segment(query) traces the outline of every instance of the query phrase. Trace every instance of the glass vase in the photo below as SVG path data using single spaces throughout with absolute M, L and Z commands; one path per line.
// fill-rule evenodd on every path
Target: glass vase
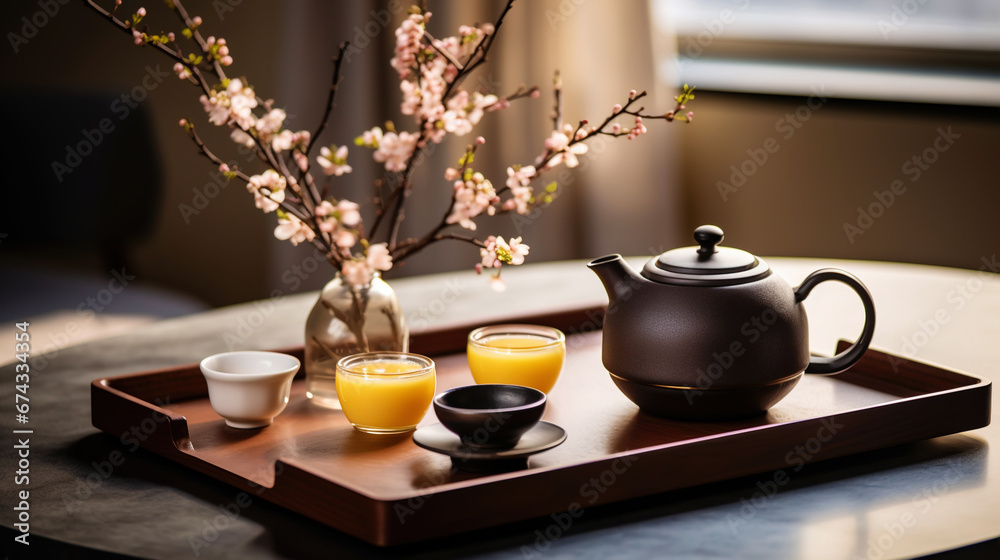
M 316 404 L 329 408 L 341 408 L 335 385 L 337 361 L 346 356 L 364 352 L 388 351 L 408 352 L 408 331 L 396 293 L 376 272 L 368 285 L 350 285 L 339 272 L 323 289 L 306 322 L 305 335 L 305 373 L 307 397 Z

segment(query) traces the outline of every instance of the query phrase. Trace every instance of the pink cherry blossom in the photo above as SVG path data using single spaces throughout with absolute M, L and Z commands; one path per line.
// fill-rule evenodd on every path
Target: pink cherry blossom
M 374 152 L 373 157 L 376 162 L 384 163 L 386 171 L 399 172 L 404 170 L 409 159 L 415 148 L 418 135 L 404 131 L 399 133 L 387 132 L 382 135 L 381 140 L 378 144 L 378 149 Z
M 296 164 L 300 171 L 304 172 L 308 171 L 309 167 L 308 157 L 304 154 L 296 150 L 293 154 L 293 158 Z
M 229 119 L 229 108 L 226 103 L 228 99 L 223 100 L 222 96 L 213 92 L 211 97 L 202 94 L 199 99 L 205 111 L 208 113 L 209 121 L 218 126 L 226 124 Z
M 502 262 L 498 259 L 496 254 L 497 242 L 497 237 L 492 235 L 485 240 L 485 247 L 480 249 L 481 260 L 480 267 L 483 268 L 499 268 L 502 266 Z
M 349 284 L 356 287 L 364 286 L 370 283 L 372 279 L 372 272 L 369 266 L 364 260 L 345 260 L 342 265 L 341 270 L 342 275 L 345 281 Z
M 272 148 L 276 151 L 286 151 L 295 147 L 307 145 L 312 134 L 308 131 L 304 131 L 293 132 L 287 129 L 283 129 L 276 135 L 272 138 L 271 142 Z M 302 167 L 297 157 L 296 162 Z
M 289 214 L 284 218 L 279 218 L 278 225 L 274 231 L 274 236 L 280 240 L 288 240 L 294 245 L 298 245 L 299 243 L 312 241 L 315 237 L 315 232 L 306 224 L 293 215 Z
M 329 201 L 324 200 L 319 204 L 315 208 L 314 212 L 316 216 L 321 217 L 326 217 L 334 212 L 335 208 Z
M 383 135 L 383 131 L 377 126 L 369 130 L 363 132 L 360 137 L 363 145 L 367 147 L 378 149 L 380 145 Z
M 323 171 L 328 176 L 333 175 L 340 176 L 353 171 L 352 167 L 347 164 L 348 148 L 345 144 L 336 149 L 336 152 L 332 152 L 329 147 L 323 146 L 320 151 L 320 155 L 316 159 Z
M 503 207 L 504 210 L 513 210 L 522 215 L 527 214 L 529 210 L 529 203 L 534 191 L 530 187 L 515 186 L 510 188 L 512 197 L 504 202 Z
M 340 222 L 349 227 L 356 227 L 361 221 L 360 208 L 359 204 L 345 199 L 341 199 L 336 206 L 337 211 L 340 215 Z
M 241 80 L 237 79 L 231 79 L 226 91 L 229 98 L 229 107 L 232 119 L 242 130 L 247 130 L 256 123 L 252 111 L 258 104 L 256 96 L 251 88 L 244 86 Z
M 451 213 L 446 219 L 447 224 L 457 224 L 464 228 L 475 231 L 477 227 L 473 219 L 485 212 L 490 215 L 495 214 L 496 209 L 494 205 L 500 201 L 491 182 L 485 179 L 481 173 L 475 173 L 469 181 L 456 180 L 455 185 L 454 201 Z
M 247 188 L 248 191 L 254 194 L 256 207 L 267 213 L 275 211 L 278 207 L 280 203 L 284 201 L 285 195 L 286 179 L 270 168 L 262 174 L 251 176 Z
M 503 237 L 495 237 L 491 236 L 488 240 L 486 249 L 481 249 L 481 256 L 483 256 L 483 264 L 486 268 L 488 260 L 492 259 L 491 267 L 495 268 L 499 268 L 504 264 L 517 266 L 523 264 L 526 255 L 529 253 L 530 247 L 522 243 L 522 237 L 511 238 L 509 243 L 505 241 Z
M 505 184 L 510 188 L 523 187 L 529 185 L 531 181 L 536 175 L 536 168 L 532 165 L 520 167 L 517 171 L 512 167 L 507 167 L 507 172 L 508 178 Z
M 424 34 L 425 17 L 421 14 L 412 14 L 395 30 L 396 40 L 395 55 L 390 61 L 391 66 L 398 72 L 400 78 L 407 78 L 416 66 L 416 55 L 423 47 L 421 42 Z
M 447 102 L 448 110 L 440 117 L 444 124 L 444 130 L 459 136 L 469 133 L 481 119 L 485 109 L 497 103 L 498 99 L 496 95 L 484 95 L 478 92 L 474 93 L 471 98 L 467 91 L 461 90 Z
M 191 77 L 192 75 L 191 71 L 183 63 L 177 62 L 173 67 L 174 72 L 177 74 L 178 78 L 184 80 Z
M 218 92 L 213 91 L 210 96 L 202 95 L 199 99 L 203 106 L 204 110 L 208 113 L 210 122 L 218 126 L 226 124 L 232 120 L 243 130 L 248 130 L 256 123 L 252 111 L 258 104 L 256 97 L 252 89 L 244 86 L 240 79 L 231 79 L 225 91 Z
M 349 249 L 357 243 L 357 235 L 351 231 L 342 228 L 337 230 L 334 236 L 334 241 L 337 246 L 342 249 Z
M 256 144 L 254 138 L 242 130 L 240 129 L 233 129 L 230 135 L 231 140 L 232 140 L 236 143 L 244 146 L 250 148 L 254 147 Z
M 255 126 L 256 130 L 261 134 L 262 138 L 267 139 L 273 134 L 280 130 L 286 117 L 286 112 L 281 109 L 272 109 L 263 117 L 257 120 Z
M 572 168 L 578 166 L 579 162 L 576 156 L 584 154 L 588 151 L 588 147 L 585 143 L 579 142 L 571 145 L 568 137 L 565 133 L 558 131 L 553 131 L 549 139 L 546 140 L 545 145 L 550 152 L 555 152 L 555 154 L 549 161 L 547 167 L 553 167 L 565 162 L 566 166 Z
M 366 261 L 369 267 L 374 270 L 387 271 L 392 268 L 392 258 L 390 254 L 386 243 L 381 243 L 368 246 L 366 252 Z
M 506 291 L 506 284 L 499 274 L 490 277 L 490 285 L 491 289 L 495 292 L 501 293 Z
M 513 265 L 518 265 L 523 264 L 525 257 L 529 252 L 530 247 L 522 243 L 522 237 L 512 238 L 509 243 L 505 241 L 503 237 L 489 236 L 485 242 L 485 247 L 480 249 L 482 260 L 481 264 L 483 268 L 501 268 L 504 264 Z

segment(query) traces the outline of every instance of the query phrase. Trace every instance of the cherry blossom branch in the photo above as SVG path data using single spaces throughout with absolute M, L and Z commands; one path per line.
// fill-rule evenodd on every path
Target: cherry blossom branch
M 537 85 L 529 88 L 522 83 L 515 92 L 507 96 L 499 98 L 497 102 L 484 109 L 484 112 L 492 112 L 504 109 L 510 107 L 510 102 L 521 99 L 528 98 L 536 98 L 540 96 L 540 91 Z
M 185 129 L 199 150 L 199 153 L 203 155 L 215 164 L 228 166 L 228 164 L 208 149 L 197 133 L 194 124 L 184 119 L 179 122 Z M 250 177 L 237 168 L 230 168 L 230 171 L 236 174 L 236 176 L 248 182 L 250 181 Z
M 632 110 L 631 106 L 649 94 L 645 91 L 637 93 L 633 90 L 625 104 L 616 106 L 608 116 L 603 120 L 599 126 L 586 128 L 587 120 L 581 121 L 563 150 L 554 150 L 548 149 L 536 163 L 539 173 L 545 170 L 551 160 L 571 147 L 577 144 L 587 142 L 590 138 L 600 135 L 615 137 L 628 136 L 635 137 L 634 131 L 627 129 L 619 129 L 613 126 L 613 121 L 623 114 L 635 116 L 640 125 L 643 118 L 660 119 L 668 121 L 680 120 L 686 122 L 690 122 L 693 115 L 690 111 L 687 115 L 680 114 L 685 107 L 686 100 L 693 99 L 693 88 L 689 88 L 685 85 L 684 91 L 675 98 L 677 102 L 673 111 L 656 115 L 644 114 L 645 107 L 641 107 L 637 110 Z M 604 130 L 612 125 L 611 131 Z
M 411 176 L 415 169 L 413 165 L 418 155 L 423 153 L 423 145 L 426 145 L 426 126 L 422 126 L 420 136 L 414 149 L 407 162 L 405 170 L 403 174 L 402 182 L 399 188 L 400 192 L 396 199 L 388 242 L 391 251 L 395 247 L 399 229 L 405 217 L 403 209 L 406 200 L 409 196 L 412 189 Z
M 413 164 L 426 148 L 428 134 L 426 120 L 422 120 L 419 135 L 414 149 L 407 161 L 400 186 L 400 192 L 396 197 L 393 209 L 388 244 L 390 251 L 396 247 L 399 229 L 405 217 L 403 209 L 412 187 L 411 178 L 413 171 Z M 485 33 L 469 57 L 464 66 L 460 68 L 456 76 L 447 86 L 441 98 L 442 103 L 446 103 L 455 92 L 455 88 L 476 68 L 485 62 L 497 34 L 513 4 L 515 0 L 507 0 L 504 8 L 493 27 L 493 33 Z M 382 214 L 376 217 L 376 225 L 372 229 L 373 235 L 377 226 L 381 222 Z
M 192 71 L 198 78 L 198 83 L 206 94 L 211 94 L 211 87 L 201 74 L 197 66 L 186 60 L 180 55 L 171 50 L 168 46 L 162 43 L 152 41 L 144 44 L 150 44 L 156 49 L 165 54 L 176 62 L 179 62 Z M 97 3 L 96 0 L 86 0 L 87 4 L 93 9 L 113 24 L 125 32 L 131 35 L 134 28 L 129 22 L 116 18 L 113 13 L 106 10 Z
M 555 98 L 552 116 L 554 130 L 558 130 L 562 128 L 563 114 L 562 91 L 562 83 L 559 70 L 555 70 L 553 81 L 554 98 Z
M 437 240 L 448 238 L 460 239 L 458 236 L 445 236 L 441 232 L 451 226 L 448 219 L 456 202 L 457 190 L 453 192 L 447 208 L 438 225 L 423 237 L 418 240 L 409 239 L 396 246 L 392 247 L 391 252 L 396 260 L 400 261 L 417 252 Z M 466 151 L 461 160 L 461 164 L 459 170 L 448 170 L 456 173 L 452 179 L 465 181 L 466 172 L 479 146 L 483 143 L 482 138 L 478 138 L 476 142 L 467 146 Z M 446 178 L 450 177 L 446 173 Z
M 181 124 L 187 132 L 197 147 L 200 153 L 218 166 L 226 165 L 228 168 L 228 164 L 216 155 L 206 146 L 197 133 L 194 124 L 182 118 Z M 282 201 L 279 206 L 288 213 L 294 215 L 299 219 L 306 220 L 307 216 L 299 209 L 293 205 Z M 250 183 L 252 178 L 240 170 L 231 168 L 230 171 L 235 172 L 237 177 Z
M 373 236 L 387 214 L 386 211 L 400 195 L 402 191 L 402 187 L 392 187 L 388 195 L 380 201 L 375 220 L 371 229 L 370 232 Z
M 434 230 L 431 234 L 419 239 L 409 239 L 398 246 L 396 251 L 392 253 L 393 258 L 396 262 L 400 262 L 423 249 L 427 246 L 435 242 L 448 239 L 462 241 L 478 247 L 486 247 L 485 243 L 478 239 L 451 233 L 440 233 L 441 225 L 438 229 Z
M 465 67 L 448 87 L 442 97 L 443 100 L 448 100 L 454 87 L 458 85 L 473 71 L 486 61 L 489 52 L 502 25 L 505 20 L 506 16 L 514 4 L 514 0 L 508 0 L 505 4 L 504 8 L 493 27 L 493 32 L 485 35 L 483 39 L 479 42 L 467 61 Z
M 167 5 L 172 5 L 187 28 L 191 30 L 192 38 L 199 44 L 204 54 L 211 54 L 209 46 L 207 42 L 201 35 L 198 29 L 200 22 L 196 22 L 190 16 L 179 0 L 171 0 Z M 220 81 L 225 81 L 227 77 L 218 59 L 213 56 L 212 61 L 215 72 Z
M 338 52 L 333 59 L 334 67 L 330 89 L 324 112 L 321 120 L 315 131 L 310 138 L 308 145 L 303 150 L 304 154 L 308 157 L 313 146 L 326 127 L 335 102 L 336 95 L 338 90 L 344 54 L 349 46 L 350 42 L 341 42 L 338 48 Z

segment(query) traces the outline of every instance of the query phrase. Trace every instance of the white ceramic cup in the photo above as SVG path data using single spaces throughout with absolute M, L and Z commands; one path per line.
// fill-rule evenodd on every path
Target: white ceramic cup
M 300 365 L 298 358 L 282 353 L 259 351 L 235 351 L 210 356 L 201 361 L 200 368 L 207 382 L 210 402 L 214 410 L 225 419 L 227 425 L 234 428 L 247 429 L 264 427 L 271 424 L 274 417 L 282 412 L 289 400 L 291 382 Z

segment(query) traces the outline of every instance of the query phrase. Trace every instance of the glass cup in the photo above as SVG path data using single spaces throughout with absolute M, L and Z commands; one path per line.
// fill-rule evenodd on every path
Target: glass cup
M 398 352 L 372 352 L 351 355 L 341 359 L 337 364 L 336 375 L 336 390 L 344 413 L 355 428 L 362 432 L 380 434 L 402 433 L 414 429 L 425 415 L 431 404 L 436 390 L 434 361 L 422 355 Z
M 565 356 L 565 335 L 555 328 L 523 324 L 506 324 L 482 327 L 471 332 L 468 338 L 467 357 L 474 380 L 479 384 L 515 384 L 534 388 L 546 393 L 552 389 L 562 369 Z

